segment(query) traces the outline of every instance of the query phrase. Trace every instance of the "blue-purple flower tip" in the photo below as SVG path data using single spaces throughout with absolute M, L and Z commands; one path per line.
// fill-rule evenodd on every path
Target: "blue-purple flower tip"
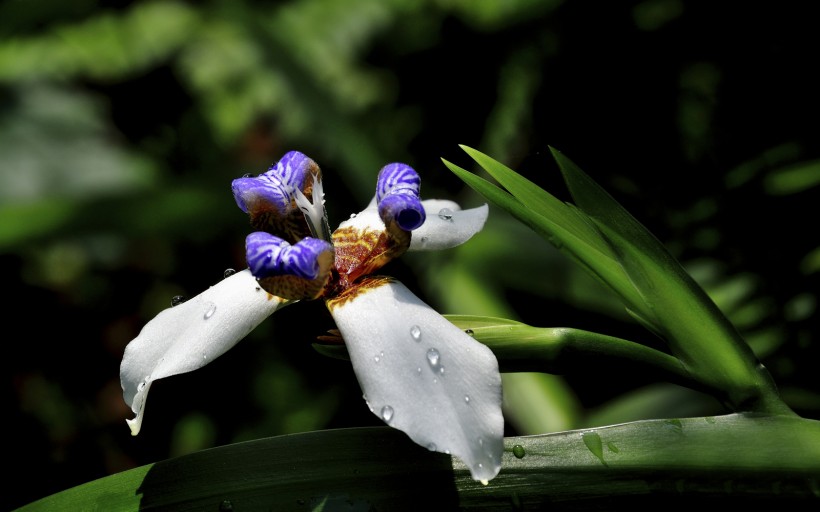
M 318 259 L 320 254 L 327 251 L 333 251 L 332 245 L 324 240 L 308 237 L 293 245 L 280 238 L 265 232 L 254 232 L 246 237 L 246 259 L 252 274 L 257 278 L 287 275 L 292 275 L 312 280 L 317 278 L 321 270 Z
M 421 226 L 427 217 L 420 199 L 420 179 L 416 171 L 406 164 L 398 163 L 392 163 L 383 167 L 378 176 L 376 193 L 379 215 L 386 224 L 395 221 L 402 230 L 411 231 Z

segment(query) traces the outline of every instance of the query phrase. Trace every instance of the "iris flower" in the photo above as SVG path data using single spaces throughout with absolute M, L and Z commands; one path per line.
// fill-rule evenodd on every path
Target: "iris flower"
M 317 163 L 303 154 L 292 150 L 262 175 L 235 179 L 231 185 L 236 203 L 249 217 L 254 232 L 246 237 L 246 257 L 249 268 L 232 275 L 189 300 L 158 313 L 126 347 L 121 366 L 121 382 L 125 401 L 137 416 L 127 421 L 134 436 L 141 430 L 147 394 L 154 380 L 199 369 L 231 348 L 276 310 L 297 300 L 324 299 L 344 342 L 368 408 L 383 422 L 406 433 L 415 442 L 429 450 L 455 455 L 467 465 L 473 478 L 486 483 L 500 471 L 503 440 L 502 392 L 498 364 L 493 352 L 441 316 L 396 279 L 372 274 L 386 263 L 409 250 L 442 250 L 464 243 L 483 227 L 488 211 L 487 206 L 464 210 L 449 200 L 420 200 L 420 177 L 411 167 L 397 162 L 384 166 L 378 175 L 375 196 L 364 212 L 352 215 L 331 234 L 324 206 L 321 173 Z

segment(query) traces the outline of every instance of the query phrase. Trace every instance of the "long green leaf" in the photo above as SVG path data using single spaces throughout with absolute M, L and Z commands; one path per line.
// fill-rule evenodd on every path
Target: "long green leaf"
M 697 378 L 717 389 L 725 389 L 727 401 L 736 409 L 788 411 L 778 398 L 772 382 L 766 371 L 760 367 L 752 351 L 723 313 L 655 236 L 622 207 L 618 202 L 563 154 L 553 149 L 553 154 L 560 167 L 574 200 L 597 224 L 603 239 L 607 241 L 616 257 L 651 311 L 655 326 L 667 342 L 671 350 Z
M 506 191 L 444 159 L 444 164 L 468 185 L 493 203 L 502 208 L 538 233 L 578 263 L 602 284 L 611 289 L 633 308 L 640 308 L 642 303 L 641 297 L 634 289 L 630 281 L 623 271 L 619 263 L 606 254 L 601 252 L 553 220 L 527 208 Z
M 715 498 L 730 499 L 733 507 L 770 502 L 788 510 L 816 508 L 820 494 L 820 422 L 790 417 L 757 417 L 733 414 L 727 416 L 645 421 L 539 436 L 506 438 L 501 473 L 486 486 L 472 480 L 466 467 L 456 459 L 420 448 L 399 431 L 385 427 L 330 430 L 268 438 L 216 448 L 160 462 L 96 480 L 47 497 L 20 508 L 17 512 L 175 510 L 272 510 L 281 511 L 330 510 L 510 510 L 548 507 L 552 510 L 628 509 L 637 505 L 668 508 L 669 500 L 698 504 L 714 503 Z

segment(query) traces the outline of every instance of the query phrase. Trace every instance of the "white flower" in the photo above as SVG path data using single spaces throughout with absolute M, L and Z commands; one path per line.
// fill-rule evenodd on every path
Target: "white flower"
M 404 432 L 420 446 L 459 457 L 470 469 L 473 479 L 487 482 L 497 475 L 502 461 L 504 421 L 501 410 L 501 381 L 496 358 L 488 348 L 461 331 L 396 280 L 372 273 L 407 250 L 439 250 L 462 244 L 482 228 L 488 213 L 487 205 L 463 211 L 452 201 L 419 200 L 419 176 L 405 164 L 390 164 L 381 170 L 374 199 L 364 211 L 344 222 L 330 235 L 324 210 L 321 177 L 317 164 L 299 152 L 289 152 L 263 176 L 234 180 L 233 189 L 238 206 L 250 216 L 252 226 L 261 231 L 249 234 L 246 245 L 249 268 L 227 278 L 192 299 L 164 311 L 151 320 L 126 348 L 120 370 L 124 397 L 136 416 L 127 422 L 135 436 L 141 428 L 147 394 L 153 380 L 195 370 L 224 353 L 282 305 L 291 301 L 323 298 L 344 339 L 356 375 L 371 411 L 388 425 Z

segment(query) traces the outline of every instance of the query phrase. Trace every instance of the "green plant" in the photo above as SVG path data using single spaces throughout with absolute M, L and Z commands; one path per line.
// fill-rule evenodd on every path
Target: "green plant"
M 799 417 L 780 398 L 775 383 L 729 320 L 667 250 L 610 196 L 560 152 L 552 151 L 576 204 L 566 204 L 497 161 L 473 149 L 463 148 L 501 187 L 445 160 L 445 165 L 479 193 L 540 234 L 621 299 L 629 314 L 666 344 L 667 351 L 600 333 L 568 328 L 533 327 L 510 319 L 452 314 L 449 320 L 494 351 L 502 371 L 555 372 L 590 367 L 601 361 L 650 372 L 673 382 L 713 396 L 727 408 L 724 415 L 686 418 L 661 418 L 534 436 L 506 438 L 501 473 L 486 487 L 472 480 L 469 469 L 455 459 L 418 448 L 394 430 L 382 428 L 332 430 L 258 440 L 207 450 L 113 475 L 40 500 L 20 510 L 82 509 L 131 510 L 142 508 L 180 509 L 206 507 L 222 510 L 273 508 L 278 510 L 415 509 L 420 506 L 459 507 L 472 510 L 549 508 L 628 508 L 636 505 L 730 500 L 734 504 L 776 501 L 793 508 L 816 507 L 820 494 L 820 422 Z M 321 352 L 344 359 L 344 346 L 316 345 Z

